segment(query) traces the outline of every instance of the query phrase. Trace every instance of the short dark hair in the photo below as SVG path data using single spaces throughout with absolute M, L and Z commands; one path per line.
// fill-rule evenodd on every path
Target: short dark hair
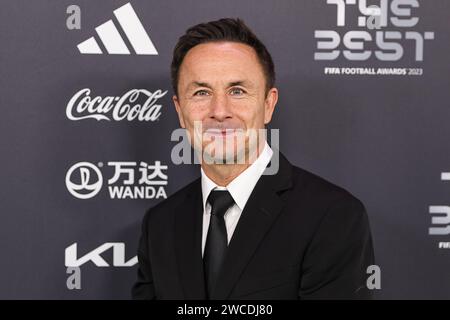
M 179 38 L 173 52 L 173 58 L 171 66 L 171 77 L 173 89 L 176 95 L 178 95 L 178 84 L 180 67 L 188 51 L 197 45 L 205 43 L 214 42 L 227 41 L 241 43 L 248 45 L 254 49 L 261 65 L 263 69 L 266 80 L 266 95 L 270 88 L 274 87 L 275 81 L 275 75 L 274 64 L 271 56 L 265 46 L 242 20 L 238 18 L 224 18 L 219 20 L 198 24 L 186 30 L 185 34 Z

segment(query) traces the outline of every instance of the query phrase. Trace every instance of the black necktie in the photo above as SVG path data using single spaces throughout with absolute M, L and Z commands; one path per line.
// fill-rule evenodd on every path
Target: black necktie
M 211 191 L 208 200 L 211 206 L 211 213 L 209 227 L 204 252 L 203 263 L 204 261 L 205 278 L 208 298 L 211 297 L 221 266 L 224 260 L 228 244 L 226 227 L 224 217 L 225 212 L 235 203 L 229 192 L 225 190 L 219 191 Z

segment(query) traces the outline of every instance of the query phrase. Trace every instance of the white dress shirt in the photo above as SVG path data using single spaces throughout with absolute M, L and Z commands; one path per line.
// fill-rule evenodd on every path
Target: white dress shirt
M 266 140 L 263 150 L 255 161 L 238 176 L 225 187 L 219 186 L 210 179 L 201 168 L 201 181 L 203 204 L 203 222 L 202 245 L 202 256 L 204 251 L 209 226 L 211 207 L 207 200 L 209 195 L 212 190 L 228 190 L 234 200 L 235 204 L 228 209 L 224 216 L 227 232 L 228 244 L 231 239 L 242 212 L 257 182 L 270 162 L 273 152 Z

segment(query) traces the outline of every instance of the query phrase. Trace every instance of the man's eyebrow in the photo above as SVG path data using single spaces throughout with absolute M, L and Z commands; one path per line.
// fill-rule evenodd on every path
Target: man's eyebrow
M 212 86 L 209 84 L 205 82 L 196 81 L 192 81 L 188 86 L 188 89 L 193 88 L 201 87 L 205 87 L 211 89 L 212 89 Z M 227 87 L 240 86 L 244 86 L 251 87 L 251 82 L 244 80 L 236 80 L 238 81 L 233 81 L 228 83 Z
M 207 83 L 206 82 L 192 81 L 188 86 L 188 88 L 194 87 L 192 88 L 201 87 L 206 87 L 211 89 L 212 87 Z
M 238 81 L 234 81 L 229 83 L 228 85 L 229 87 L 236 86 L 240 86 L 251 87 L 251 82 L 245 80 L 242 80 Z

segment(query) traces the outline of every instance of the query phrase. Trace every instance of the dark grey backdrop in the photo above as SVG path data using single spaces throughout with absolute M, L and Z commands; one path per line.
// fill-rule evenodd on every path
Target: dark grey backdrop
M 435 32 L 435 39 L 424 44 L 424 62 L 413 61 L 414 48 L 405 44 L 405 57 L 397 62 L 382 62 L 372 58 L 365 62 L 352 62 L 341 57 L 335 61 L 314 61 L 316 46 L 313 30 L 347 30 L 336 26 L 335 10 L 323 0 L 250 0 L 130 1 L 160 55 L 81 55 L 75 46 L 95 34 L 95 27 L 113 17 L 113 11 L 129 1 L 45 1 L 3 0 L 0 12 L 0 65 L 1 149 L 0 298 L 51 299 L 128 299 L 137 267 L 97 267 L 90 262 L 82 266 L 81 290 L 69 290 L 66 286 L 65 248 L 77 241 L 80 256 L 107 242 L 125 242 L 127 260 L 135 255 L 141 219 L 146 208 L 154 205 L 161 199 L 111 199 L 105 189 L 92 199 L 82 200 L 72 197 L 65 185 L 65 174 L 75 162 L 142 161 L 160 161 L 169 165 L 167 195 L 172 193 L 199 175 L 197 167 L 175 166 L 170 161 L 170 133 L 179 125 L 170 99 L 169 65 L 174 44 L 188 26 L 226 16 L 243 18 L 267 45 L 276 63 L 277 83 L 281 95 L 271 128 L 280 128 L 281 149 L 293 163 L 348 189 L 364 202 L 369 212 L 377 260 L 382 272 L 380 298 L 450 298 L 450 250 L 438 248 L 438 243 L 450 241 L 450 237 L 428 235 L 431 224 L 430 205 L 450 205 L 450 184 L 440 180 L 441 172 L 450 171 L 449 128 L 450 68 L 448 57 L 450 50 L 449 22 L 450 4 L 447 0 L 422 1 L 414 14 L 421 18 L 414 30 Z M 168 94 L 159 101 L 163 106 L 159 122 L 71 120 L 65 114 L 67 102 L 81 88 L 91 88 L 93 96 L 119 96 L 133 88 L 169 90 Z M 423 76 L 328 76 L 323 71 L 326 66 L 414 67 L 423 69 Z M 66 26 L 66 9 L 71 3 L 81 7 L 81 30 L 68 30 Z M 356 11 L 347 13 L 348 24 L 355 20 Z M 111 262 L 111 251 L 102 256 Z

